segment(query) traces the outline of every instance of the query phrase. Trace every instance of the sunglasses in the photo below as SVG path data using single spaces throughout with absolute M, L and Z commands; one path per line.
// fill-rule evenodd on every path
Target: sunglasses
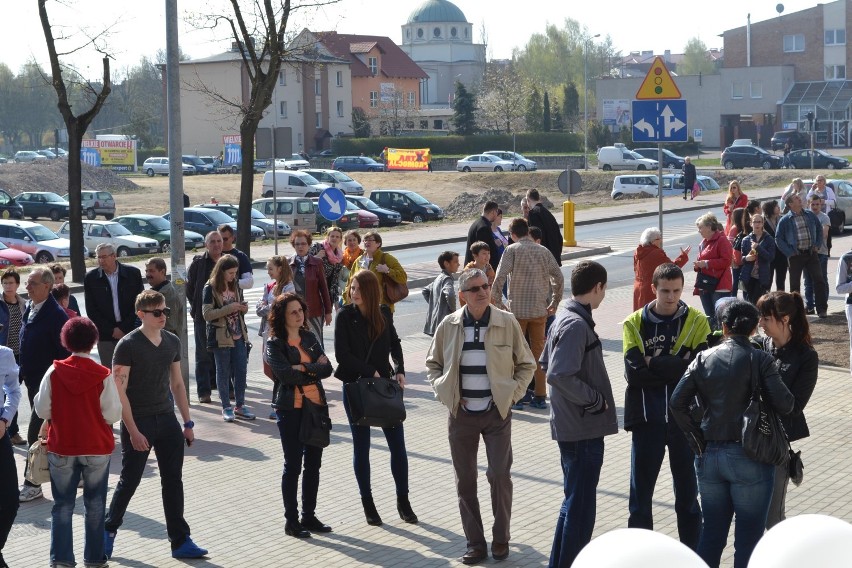
M 158 318 L 164 315 L 167 317 L 172 313 L 170 308 L 167 307 L 162 309 L 148 310 L 139 310 L 145 313 L 152 314 L 153 316 Z
M 492 286 L 489 284 L 482 284 L 484 285 L 476 286 L 472 286 L 465 290 L 462 291 L 466 292 L 477 293 L 480 291 L 486 291 Z

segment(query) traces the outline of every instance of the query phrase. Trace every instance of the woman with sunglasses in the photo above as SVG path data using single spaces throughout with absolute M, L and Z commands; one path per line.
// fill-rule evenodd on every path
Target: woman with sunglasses
M 338 314 L 335 326 L 335 357 L 339 363 L 334 376 L 346 383 L 353 382 L 362 377 L 391 377 L 404 387 L 405 375 L 401 343 L 393 323 L 389 307 L 380 303 L 381 293 L 377 277 L 369 270 L 362 270 L 352 275 L 349 284 L 349 303 Z M 348 397 L 344 387 L 343 396 L 344 408 L 350 423 L 354 451 L 353 464 L 367 523 L 378 527 L 383 523 L 373 501 L 370 478 L 370 427 L 353 424 Z M 417 524 L 418 520 L 409 503 L 408 465 L 403 424 L 390 428 L 382 428 L 390 454 L 391 470 L 397 492 L 397 508 L 402 521 Z
M 242 291 L 238 284 L 239 261 L 233 255 L 223 254 L 213 267 L 210 278 L 203 291 L 202 298 L 202 313 L 207 325 L 207 347 L 213 350 L 216 367 L 216 384 L 222 406 L 222 417 L 227 422 L 233 422 L 236 417 L 247 420 L 254 420 L 255 416 L 245 404 L 245 396 L 247 372 L 247 352 L 248 334 L 244 316 L 248 309 L 248 305 L 243 299 Z M 236 408 L 231 407 L 229 396 L 229 381 L 233 377 Z
M 740 184 L 738 180 L 732 180 L 729 185 L 728 194 L 723 207 L 723 211 L 727 218 L 725 229 L 725 234 L 728 234 L 733 221 L 732 216 L 733 211 L 738 208 L 745 208 L 748 204 L 748 197 L 742 192 Z

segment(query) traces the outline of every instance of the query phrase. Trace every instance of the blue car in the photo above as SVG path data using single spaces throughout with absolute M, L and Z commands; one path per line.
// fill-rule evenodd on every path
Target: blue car
M 385 170 L 384 165 L 371 158 L 362 156 L 340 156 L 333 161 L 332 165 L 332 169 L 345 172 L 349 172 L 353 171 L 360 172 L 380 172 Z
M 395 226 L 401 224 L 402 220 L 401 214 L 395 211 L 379 207 L 377 204 L 367 197 L 346 195 L 346 199 L 351 203 L 359 208 L 374 214 L 379 218 L 379 226 Z
M 186 229 L 198 233 L 202 235 L 206 235 L 210 232 L 218 229 L 219 225 L 226 224 L 232 227 L 236 234 L 239 230 L 235 220 L 224 212 L 218 210 L 198 207 L 184 208 L 184 221 Z M 251 241 L 263 240 L 264 232 L 257 227 L 251 226 Z M 168 213 L 162 216 L 164 219 L 169 220 L 171 215 Z

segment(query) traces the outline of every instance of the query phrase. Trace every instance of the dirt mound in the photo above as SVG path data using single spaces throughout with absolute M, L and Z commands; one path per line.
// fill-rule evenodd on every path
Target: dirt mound
M 61 195 L 67 193 L 68 182 L 67 161 L 62 159 L 58 159 L 43 163 L 9 163 L 0 165 L 0 186 L 13 196 L 25 191 L 51 191 Z M 82 170 L 81 181 L 83 190 L 119 192 L 136 189 L 140 187 L 133 182 L 118 175 L 109 169 L 93 167 L 82 163 Z

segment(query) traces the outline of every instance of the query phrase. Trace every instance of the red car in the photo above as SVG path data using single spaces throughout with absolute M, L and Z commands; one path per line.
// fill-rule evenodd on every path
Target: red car
M 11 248 L 0 242 L 0 268 L 6 268 L 10 266 L 23 267 L 35 263 L 31 255 L 21 251 Z
M 371 212 L 361 209 L 347 200 L 347 210 L 350 214 L 355 213 L 357 214 L 359 223 L 359 228 L 375 228 L 379 227 L 379 217 Z

